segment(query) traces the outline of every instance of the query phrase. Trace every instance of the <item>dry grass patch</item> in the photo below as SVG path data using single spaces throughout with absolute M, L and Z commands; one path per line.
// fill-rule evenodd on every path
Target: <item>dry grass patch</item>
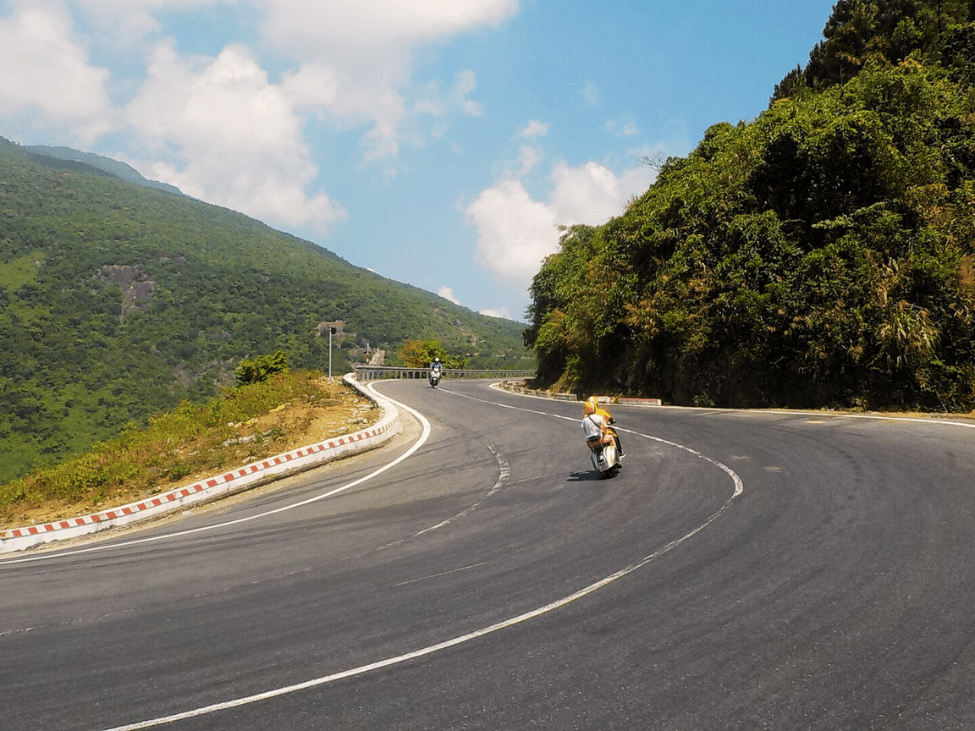
M 153 418 L 146 429 L 128 427 L 119 438 L 56 467 L 30 474 L 0 486 L 0 529 L 39 524 L 98 512 L 144 499 L 259 460 L 366 428 L 379 420 L 380 409 L 339 380 L 323 378 L 319 372 L 296 372 L 274 377 L 271 381 L 228 391 L 223 397 L 205 405 L 182 404 L 173 412 Z

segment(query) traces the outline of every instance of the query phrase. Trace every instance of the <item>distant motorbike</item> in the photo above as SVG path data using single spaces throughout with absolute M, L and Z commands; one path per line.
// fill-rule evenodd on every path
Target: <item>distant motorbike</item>
M 599 472 L 599 479 L 605 479 L 615 477 L 622 468 L 622 464 L 618 452 L 614 435 L 611 429 L 607 429 L 601 435 L 587 439 L 587 444 L 591 451 L 590 457 L 593 468 Z
M 431 370 L 429 380 L 431 387 L 436 388 L 439 383 L 441 379 L 441 371 L 437 370 Z

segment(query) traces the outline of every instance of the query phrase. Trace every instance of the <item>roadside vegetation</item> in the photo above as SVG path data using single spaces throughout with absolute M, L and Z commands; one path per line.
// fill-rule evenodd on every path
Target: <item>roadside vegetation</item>
M 449 353 L 438 340 L 416 340 L 412 339 L 405 342 L 398 352 L 399 361 L 405 366 L 421 368 L 428 367 L 435 358 L 439 358 L 444 368 L 456 369 L 468 367 L 468 359 Z
M 138 500 L 172 489 L 181 484 L 304 446 L 303 439 L 324 438 L 364 428 L 378 417 L 377 408 L 346 385 L 315 370 L 288 371 L 279 358 L 269 356 L 245 363 L 238 373 L 247 380 L 202 403 L 182 401 L 175 410 L 150 417 L 145 428 L 130 422 L 118 437 L 95 445 L 87 452 L 0 485 L 0 529 L 96 511 Z M 254 379 L 258 370 L 264 375 Z
M 539 356 L 536 387 L 648 396 L 683 405 L 896 408 L 965 413 L 975 406 L 975 3 L 943 0 L 839 1 L 807 66 L 791 72 L 776 88 L 768 109 L 753 121 L 714 124 L 688 158 L 645 159 L 658 170 L 657 181 L 620 216 L 599 227 L 576 226 L 563 231 L 560 251 L 547 259 L 533 281 L 525 341 Z

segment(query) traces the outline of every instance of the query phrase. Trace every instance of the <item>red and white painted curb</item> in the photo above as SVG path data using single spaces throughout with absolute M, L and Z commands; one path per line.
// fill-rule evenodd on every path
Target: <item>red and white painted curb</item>
M 0 531 L 0 554 L 19 551 L 42 544 L 67 539 L 137 522 L 220 496 L 237 492 L 273 477 L 278 477 L 320 465 L 349 454 L 376 447 L 393 437 L 400 429 L 398 411 L 391 403 L 368 392 L 350 374 L 345 377 L 345 382 L 376 403 L 384 413 L 379 422 L 368 429 L 301 448 L 254 463 L 148 499 L 97 513 L 48 523 Z

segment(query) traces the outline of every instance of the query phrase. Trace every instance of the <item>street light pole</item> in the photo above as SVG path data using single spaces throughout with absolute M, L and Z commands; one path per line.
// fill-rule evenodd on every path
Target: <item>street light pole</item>
M 329 357 L 328 376 L 330 380 L 332 377 L 332 337 L 336 332 L 336 327 L 329 327 Z

